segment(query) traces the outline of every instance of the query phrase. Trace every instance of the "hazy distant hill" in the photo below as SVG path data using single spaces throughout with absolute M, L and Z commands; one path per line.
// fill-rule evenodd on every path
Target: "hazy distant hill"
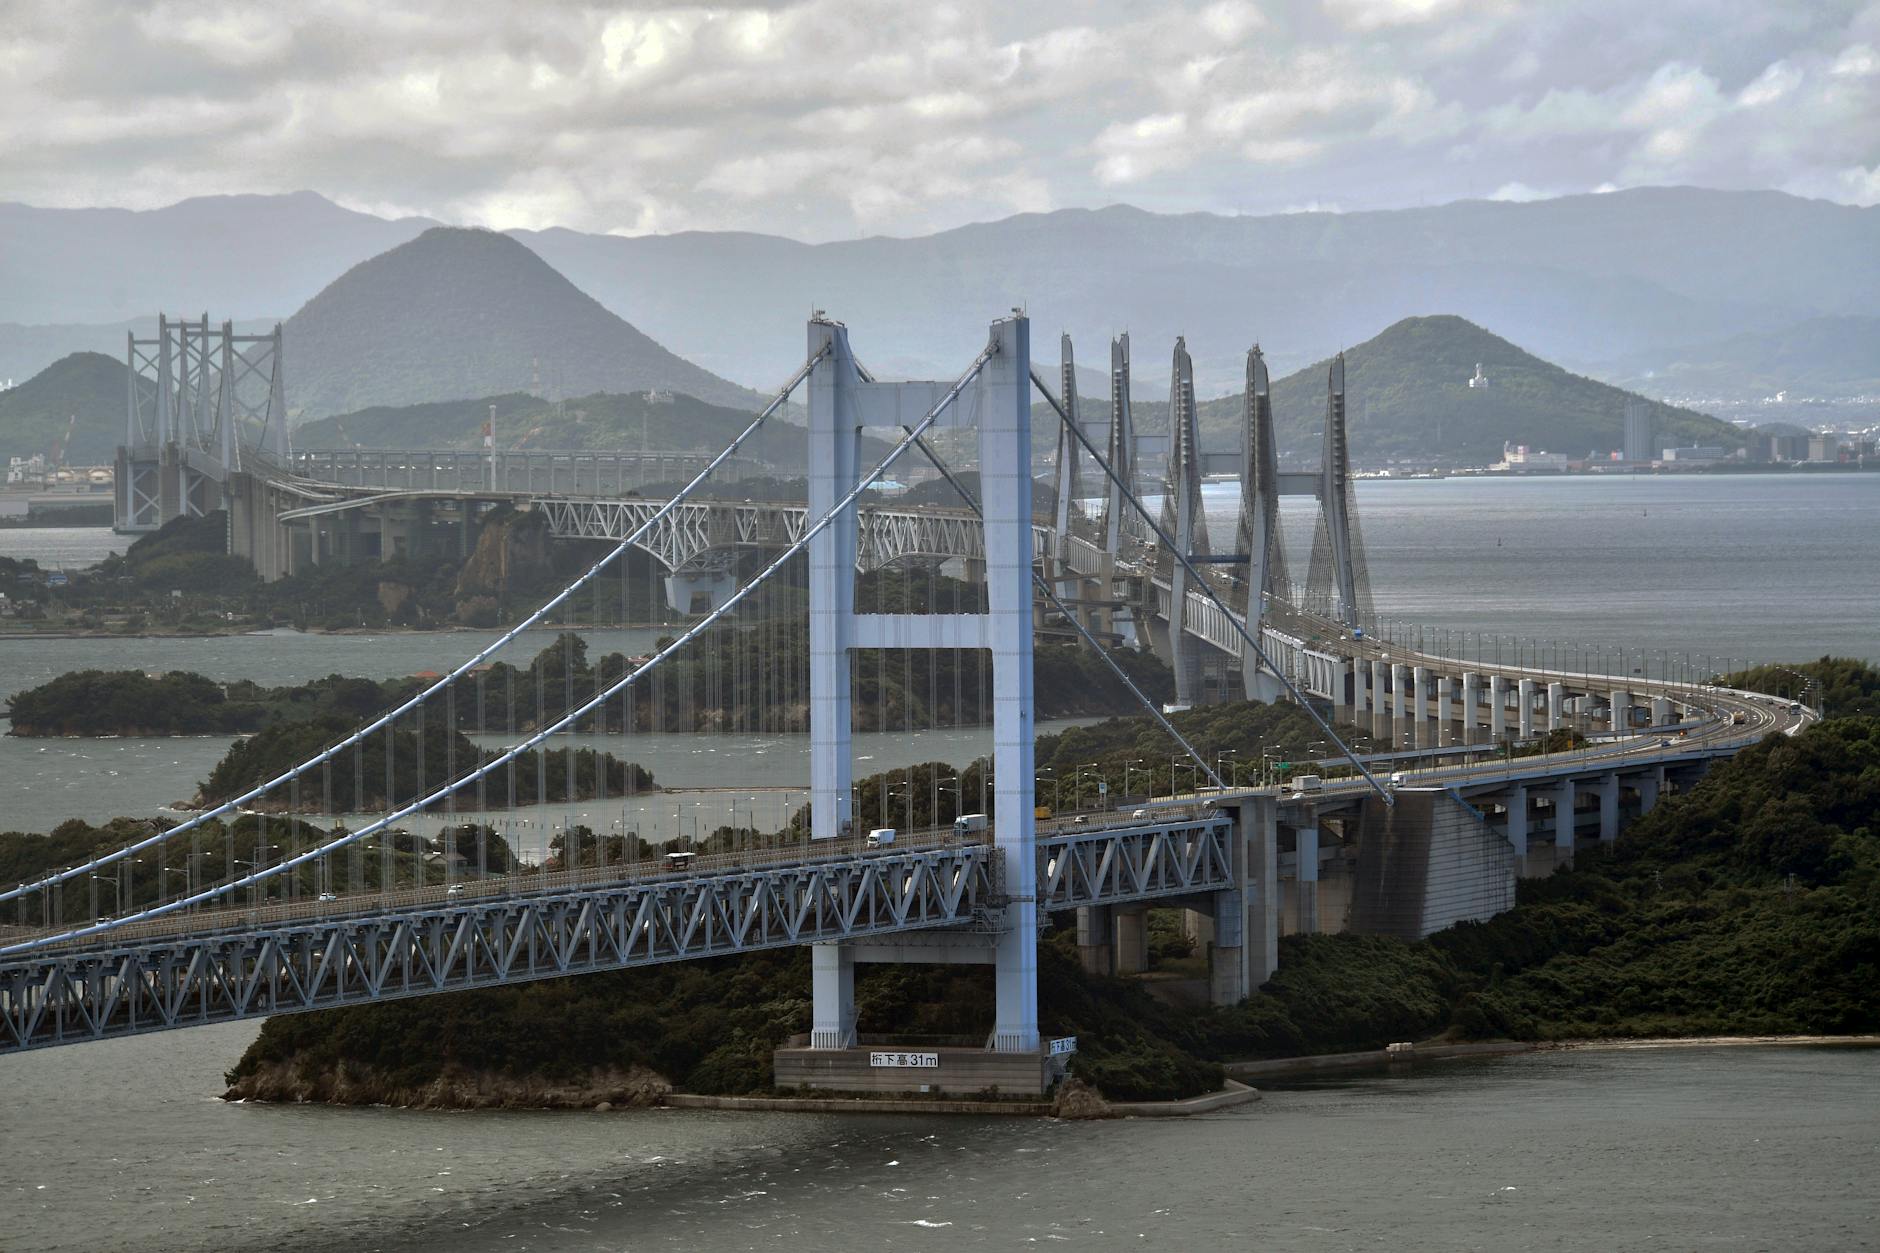
M 102 353 L 122 361 L 125 357 L 127 331 L 147 339 L 156 335 L 157 315 L 154 309 L 146 316 L 112 323 L 37 325 L 0 322 L 0 379 L 11 377 L 17 383 L 37 373 L 59 358 L 78 352 Z M 235 331 L 244 334 L 269 332 L 278 319 L 235 320 Z M 200 317 L 203 310 L 188 311 L 172 308 L 173 315 Z M 7 305 L 5 294 L 0 294 L 0 309 Z
M 289 407 L 306 417 L 345 412 L 373 405 L 401 405 L 530 390 L 536 378 L 558 395 L 667 389 L 716 403 L 743 406 L 758 400 L 753 393 L 683 360 L 604 308 L 518 241 L 494 232 L 435 227 L 415 239 L 349 269 L 285 323 L 284 348 Z
M 1648 394 L 1716 398 L 1741 401 L 1760 399 L 1786 390 L 1793 399 L 1805 397 L 1834 398 L 1880 394 L 1880 317 L 1819 317 L 1773 331 L 1743 333 L 1718 340 L 1660 352 L 1628 354 L 1598 371 L 1605 378 Z
M 48 209 L 0 202 L 0 323 L 114 323 L 164 310 L 195 316 L 207 311 L 212 320 L 269 317 L 298 307 L 343 269 L 412 237 L 434 223 L 417 217 L 393 221 L 347 210 L 310 191 L 289 194 L 198 197 L 156 210 Z
M 1407 318 L 1346 352 L 1347 415 L 1353 458 L 1366 462 L 1405 454 L 1442 455 L 1477 464 L 1498 461 L 1504 441 L 1581 457 L 1622 447 L 1627 392 L 1564 370 L 1457 316 Z M 1274 410 L 1282 445 L 1315 465 L 1320 457 L 1329 359 L 1273 381 Z M 1743 437 L 1731 424 L 1688 410 L 1651 401 L 1655 448 L 1700 443 L 1739 447 Z M 1237 394 L 1201 405 L 1204 447 L 1239 448 L 1245 399 Z M 1467 384 L 1479 362 L 1489 382 L 1486 388 L 1472 389 Z M 1165 403 L 1143 410 L 1158 430 L 1165 419 Z
M 879 373 L 946 377 L 983 344 L 986 321 L 1022 304 L 1033 317 L 1036 354 L 1055 361 L 1058 331 L 1076 336 L 1079 361 L 1101 368 L 1112 333 L 1130 330 L 1138 363 L 1163 359 L 1177 334 L 1186 334 L 1203 393 L 1239 387 L 1244 349 L 1257 338 L 1281 372 L 1320 358 L 1401 318 L 1445 310 L 1493 327 L 1550 358 L 1594 362 L 1630 351 L 1785 325 L 1818 315 L 1880 315 L 1880 208 L 1856 208 L 1773 193 L 1665 188 L 1514 204 L 1479 201 L 1384 212 L 1226 217 L 1206 214 L 1160 215 L 1126 207 L 1023 215 L 919 238 L 854 240 L 814 246 L 749 234 L 690 233 L 650 238 L 603 237 L 558 230 L 522 235 L 550 263 L 670 348 L 720 373 L 752 383 L 780 376 L 800 358 L 802 316 L 814 305 L 849 323 L 856 351 Z
M 655 401 L 644 392 L 629 394 L 594 394 L 557 403 L 518 393 L 409 406 L 371 408 L 308 422 L 295 429 L 295 447 L 308 449 L 354 447 L 479 449 L 491 405 L 496 406 L 496 444 L 503 449 L 719 451 L 752 420 L 748 411 L 712 405 L 683 394 Z M 805 465 L 806 433 L 775 417 L 745 445 L 746 454 L 769 465 L 777 473 L 801 474 Z
M 1827 316 L 1880 317 L 1880 208 L 1855 208 L 1776 193 L 1650 188 L 1525 203 L 1469 202 L 1394 211 L 1237 217 L 1154 214 L 1126 207 L 1022 215 L 912 239 L 875 238 L 814 245 L 750 233 L 698 232 L 638 239 L 555 230 L 517 235 L 582 290 L 690 362 L 765 391 L 801 360 L 804 315 L 819 306 L 853 327 L 857 352 L 882 375 L 949 376 L 982 344 L 986 322 L 1016 304 L 1032 313 L 1041 358 L 1055 359 L 1057 330 L 1072 330 L 1083 362 L 1101 369 L 1109 335 L 1131 329 L 1140 362 L 1164 355 L 1177 334 L 1187 334 L 1204 393 L 1238 388 L 1243 350 L 1257 338 L 1283 373 L 1402 318 L 1446 309 L 1497 329 L 1550 359 L 1599 363 Z M 0 207 L 0 322 L 103 322 L 162 307 L 240 317 L 296 308 L 344 268 L 417 235 L 424 221 L 383 222 L 306 195 L 199 199 L 151 213 Z M 94 341 L 46 345 L 43 361 Z M 487 392 L 528 386 L 525 377 L 500 379 Z
M 11 390 L 0 392 L 0 463 L 13 456 L 50 455 L 70 425 L 74 434 L 64 460 L 73 465 L 109 464 L 124 434 L 127 410 L 127 369 L 122 361 L 99 353 L 81 352 L 64 357 Z

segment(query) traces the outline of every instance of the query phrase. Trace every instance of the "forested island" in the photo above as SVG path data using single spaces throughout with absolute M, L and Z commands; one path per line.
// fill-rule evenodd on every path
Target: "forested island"
M 1089 976 L 1077 965 L 1073 920 L 1057 917 L 1040 951 L 1041 1022 L 1047 1034 L 1079 1036 L 1072 1072 L 1112 1099 L 1175 1099 L 1218 1087 L 1224 1060 L 1376 1048 L 1399 1039 L 1649 1037 L 1736 1033 L 1853 1033 L 1880 1030 L 1880 717 L 1828 707 L 1830 718 L 1796 737 L 1770 736 L 1627 828 L 1612 848 L 1582 850 L 1571 867 L 1519 884 L 1517 907 L 1487 922 L 1458 925 L 1418 943 L 1351 934 L 1286 936 L 1278 975 L 1256 996 L 1235 1008 L 1181 1009 L 1152 997 L 1138 981 Z M 808 953 L 793 951 L 600 975 L 271 1020 L 229 1077 L 231 1097 L 420 1105 L 585 1104 L 653 1099 L 664 1084 L 702 1093 L 768 1092 L 771 1050 L 809 1024 Z M 868 967 L 856 979 L 860 1031 L 980 1037 L 989 1027 L 990 972 L 974 967 Z M 1262 742 L 1296 753 L 1312 732 L 1298 709 L 1242 706 L 1180 714 L 1185 733 L 1203 734 L 1201 716 L 1256 732 Z M 1792 669 L 1859 703 L 1880 690 L 1880 670 L 1827 659 Z M 1188 959 L 1187 944 L 1163 918 L 1152 923 L 1154 960 L 1174 965 Z M 1039 743 L 1040 764 L 1089 751 L 1081 729 Z M 1101 735 L 1115 745 L 1142 743 L 1157 733 L 1145 719 L 1107 724 Z M 1203 752 L 1232 746 L 1204 738 Z
M 414 695 L 427 680 L 412 676 L 381 681 L 333 675 L 307 683 L 267 687 L 243 679 L 222 684 L 196 673 L 86 670 L 67 673 L 14 695 L 9 701 L 10 734 L 21 736 L 136 736 L 242 734 L 296 724 L 331 726 L 368 719 Z M 711 632 L 660 666 L 648 679 L 579 720 L 581 732 L 805 731 L 808 717 L 807 627 L 799 621 Z M 617 682 L 646 659 L 611 652 L 592 660 L 584 637 L 563 631 L 524 667 L 496 661 L 466 675 L 430 702 L 428 719 L 464 732 L 527 732 L 548 725 Z M 991 716 L 990 666 L 981 652 L 882 650 L 857 666 L 853 699 L 854 729 L 887 731 L 985 723 Z M 1034 652 L 1034 675 L 1039 717 L 1049 719 L 1117 713 L 1141 708 L 1104 660 L 1077 643 L 1039 643 Z M 1118 648 L 1109 655 L 1151 700 L 1166 701 L 1174 689 L 1167 665 L 1148 652 Z

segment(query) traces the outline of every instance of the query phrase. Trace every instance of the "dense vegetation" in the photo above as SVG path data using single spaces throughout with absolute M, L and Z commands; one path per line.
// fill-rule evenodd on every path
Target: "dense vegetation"
M 0 464 L 12 457 L 28 458 L 37 454 L 53 455 L 70 430 L 70 441 L 64 448 L 64 460 L 71 465 L 110 465 L 124 432 L 128 372 L 122 359 L 87 350 L 65 356 L 13 388 L 0 393 Z M 124 341 L 120 335 L 117 348 L 122 354 Z
M 339 717 L 357 720 L 374 714 L 415 687 L 413 680 L 378 682 L 335 675 L 306 684 L 266 688 L 245 679 L 222 684 L 196 673 L 175 671 L 156 676 L 142 672 L 88 670 L 63 673 L 47 683 L 15 694 L 9 701 L 10 734 L 30 736 L 182 735 L 250 733 L 274 722 Z
M 1855 659 L 1824 656 L 1817 661 L 1787 665 L 1769 664 L 1724 675 L 1721 681 L 1728 686 L 1767 693 L 1807 703 L 1831 716 L 1860 714 L 1880 716 L 1880 668 Z
M 299 784 L 298 811 L 328 812 L 327 790 L 337 805 L 359 812 L 385 809 L 414 801 L 500 755 L 477 746 L 465 733 L 449 731 L 440 717 L 368 737 L 351 753 L 343 753 Z M 488 776 L 484 787 L 468 786 L 460 795 L 494 808 L 625 795 L 653 789 L 653 776 L 647 769 L 593 749 L 544 748 Z M 357 719 L 327 716 L 301 722 L 278 723 L 232 745 L 199 788 L 197 804 L 218 804 L 282 774 L 345 737 L 357 727 Z
M 1362 463 L 1403 456 L 1448 458 L 1460 464 L 1485 464 L 1499 460 L 1504 441 L 1579 456 L 1622 448 L 1626 402 L 1644 398 L 1562 369 L 1459 317 L 1435 316 L 1403 319 L 1345 352 L 1347 416 L 1352 456 Z M 1281 447 L 1313 464 L 1318 460 L 1326 405 L 1327 360 L 1273 381 L 1272 401 Z M 1743 433 L 1727 422 L 1659 402 L 1645 400 L 1651 415 L 1654 448 L 1699 444 L 1736 448 L 1744 443 Z M 1205 402 L 1199 408 L 1203 446 L 1214 449 L 1240 448 L 1245 399 L 1236 394 Z M 1136 404 L 1140 429 L 1162 430 L 1166 405 Z M 1479 362 L 1490 383 L 1484 390 L 1467 386 Z

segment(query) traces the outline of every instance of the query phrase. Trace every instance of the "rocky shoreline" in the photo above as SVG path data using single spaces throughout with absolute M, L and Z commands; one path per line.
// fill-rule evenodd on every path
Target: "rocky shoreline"
M 409 1087 L 369 1068 L 343 1062 L 331 1070 L 317 1070 L 290 1062 L 265 1064 L 252 1073 L 232 1081 L 222 1096 L 223 1101 L 389 1107 L 429 1110 L 555 1110 L 651 1107 L 661 1104 L 672 1085 L 662 1077 L 643 1068 L 594 1070 L 581 1077 L 558 1081 L 536 1076 L 524 1077 L 452 1067 L 433 1081 Z

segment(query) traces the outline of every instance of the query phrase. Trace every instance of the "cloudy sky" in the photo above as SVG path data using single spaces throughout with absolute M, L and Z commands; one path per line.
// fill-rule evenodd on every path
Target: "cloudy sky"
M 1769 187 L 1856 204 L 1880 203 L 1880 0 L 1218 0 L 1214 3 L 810 0 L 722 9 L 539 0 L 234 0 L 0 0 L 0 199 L 47 205 L 159 206 L 193 194 L 314 189 L 352 207 L 504 228 L 558 225 L 630 233 L 740 227 L 820 240 L 869 233 L 914 234 L 1020 211 L 1126 202 L 1158 210 L 1238 212 L 1399 207 L 1471 197 L 1527 198 L 1644 184 Z

